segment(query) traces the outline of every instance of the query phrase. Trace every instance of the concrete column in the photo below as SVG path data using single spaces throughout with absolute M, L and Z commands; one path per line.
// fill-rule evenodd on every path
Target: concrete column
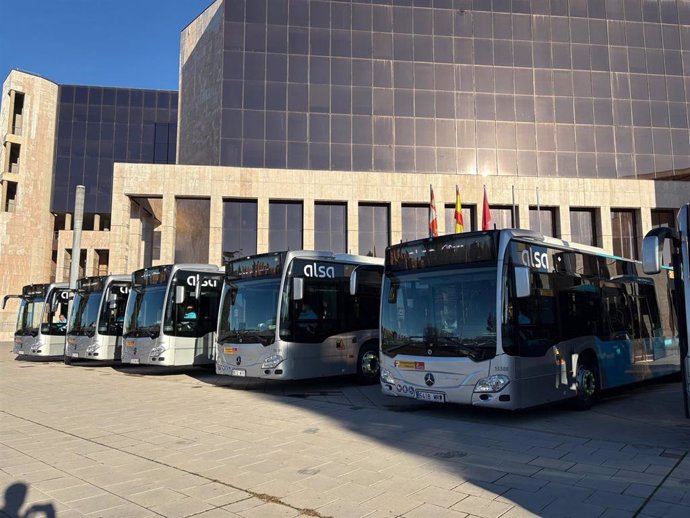
M 269 251 L 269 200 L 265 197 L 261 197 L 257 199 L 257 254 L 265 253 Z
M 561 207 L 556 207 L 558 228 L 557 230 L 561 239 L 568 241 L 572 240 L 572 234 L 570 222 L 570 211 L 568 206 L 559 206 Z
M 635 211 L 638 213 L 637 222 L 637 226 L 636 230 L 637 234 L 637 249 L 638 259 L 642 258 L 641 252 L 642 248 L 642 242 L 644 237 L 652 228 L 652 224 L 651 209 L 648 207 L 641 207 L 639 211 Z
M 70 213 L 66 213 L 65 215 L 65 219 L 64 230 L 71 231 L 72 229 L 72 214 Z
M 6 208 L 7 199 L 8 191 L 8 183 L 7 181 L 3 181 L 1 185 L 0 192 L 0 212 L 5 212 Z
M 9 172 L 10 168 L 10 154 L 11 142 L 7 141 L 4 145 L 4 149 L 2 165 L 2 171 L 0 172 Z
M 9 92 L 8 120 L 7 121 L 8 126 L 6 129 L 6 134 L 13 134 L 13 130 L 12 125 L 13 125 L 15 106 L 16 96 L 16 92 L 13 88 Z
M 129 273 L 137 269 L 140 262 L 142 243 L 142 228 L 143 224 L 141 220 L 141 210 L 140 206 L 130 199 L 129 202 L 129 225 L 127 225 L 127 232 L 123 235 L 123 239 L 126 244 L 126 251 L 123 258 L 123 266 L 121 270 Z M 121 246 L 120 253 L 125 247 Z
M 359 254 L 359 245 L 358 206 L 358 202 L 354 200 L 349 200 L 346 202 L 347 224 L 347 249 L 348 253 L 355 254 Z
M 100 214 L 94 214 L 93 226 L 93 230 L 95 231 L 99 231 L 102 229 L 100 228 L 101 222 L 101 218 Z
M 611 212 L 610 207 L 606 206 L 596 210 L 596 219 L 598 235 L 600 236 L 600 246 L 609 253 L 613 252 L 612 226 L 611 221 Z
M 62 282 L 64 278 L 65 265 L 65 261 L 67 253 L 64 247 L 61 240 L 59 240 L 57 252 L 56 273 L 55 277 L 57 282 Z
M 209 263 L 223 265 L 223 259 L 222 255 L 223 249 L 222 235 L 223 227 L 223 200 L 221 196 L 211 196 L 210 203 L 210 218 L 209 241 Z
M 85 276 L 96 276 L 98 272 L 98 255 L 94 248 L 86 248 L 86 261 Z
M 514 224 L 516 228 L 526 229 L 530 229 L 530 223 L 529 214 L 530 205 L 527 200 L 521 200 L 521 202 L 516 208 L 516 214 L 517 220 Z M 531 229 L 532 230 L 538 231 L 538 227 L 537 229 Z
M 389 242 L 391 244 L 396 244 L 401 242 L 402 236 L 402 202 L 391 202 L 390 205 L 389 215 L 390 219 L 389 224 L 390 229 Z M 377 249 L 377 255 L 379 252 Z
M 164 195 L 162 199 L 162 206 L 161 225 L 155 229 L 161 231 L 161 239 L 160 260 L 157 264 L 171 264 L 175 262 L 175 228 L 176 206 L 176 200 L 174 196 L 170 195 Z
M 303 201 L 303 248 L 306 250 L 313 250 L 315 246 L 315 203 L 313 199 L 305 199 Z

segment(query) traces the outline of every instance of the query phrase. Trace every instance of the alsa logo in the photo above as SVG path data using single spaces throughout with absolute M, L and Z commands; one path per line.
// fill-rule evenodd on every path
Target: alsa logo
M 119 286 L 117 289 L 119 293 L 125 295 L 129 294 L 130 290 L 130 288 L 126 286 Z
M 67 291 L 61 291 L 58 295 L 61 300 L 68 300 L 69 298 L 70 293 Z
M 549 266 L 548 255 L 546 251 L 540 251 L 534 248 L 529 248 L 522 251 L 521 258 L 524 265 L 529 266 L 533 268 L 545 270 L 549 271 Z
M 202 279 L 200 285 L 202 287 L 207 287 L 218 288 L 218 279 L 208 278 L 210 279 Z M 186 282 L 188 286 L 195 287 L 197 284 L 197 276 L 189 276 Z
M 303 273 L 305 277 L 328 278 L 335 278 L 335 270 L 334 266 L 329 266 L 319 265 L 316 263 L 308 264 L 304 266 Z

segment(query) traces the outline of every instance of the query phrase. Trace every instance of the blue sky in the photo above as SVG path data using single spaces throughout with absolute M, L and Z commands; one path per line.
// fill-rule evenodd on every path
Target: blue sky
M 16 68 L 37 74 L 59 83 L 165 89 L 178 89 L 178 75 L 180 31 L 208 6 L 212 0 L 0 0 L 0 11 L 3 19 L 0 31 L 0 82 L 4 81 L 11 69 Z

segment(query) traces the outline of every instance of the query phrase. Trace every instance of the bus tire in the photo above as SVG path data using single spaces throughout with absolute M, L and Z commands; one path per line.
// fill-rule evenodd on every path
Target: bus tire
M 63 358 L 63 363 L 66 365 L 72 365 L 72 358 L 66 355 L 64 355 Z
M 600 384 L 599 379 L 598 367 L 595 354 L 586 354 L 579 363 L 576 378 L 577 392 L 573 404 L 574 408 L 578 410 L 586 410 L 590 409 L 598 397 Z
M 357 377 L 360 384 L 373 384 L 379 382 L 380 372 L 380 365 L 378 345 L 376 342 L 368 342 L 363 344 L 359 352 L 357 364 Z

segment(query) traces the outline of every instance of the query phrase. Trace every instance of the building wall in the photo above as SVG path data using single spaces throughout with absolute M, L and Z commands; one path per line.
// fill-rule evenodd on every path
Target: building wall
M 210 200 L 209 257 L 211 262 L 221 264 L 223 199 L 251 199 L 257 201 L 257 253 L 268 252 L 269 201 L 303 201 L 303 247 L 309 249 L 314 247 L 314 202 L 342 202 L 347 204 L 348 251 L 358 254 L 358 203 L 387 203 L 390 208 L 390 228 L 389 243 L 398 243 L 402 236 L 401 208 L 403 204 L 428 204 L 429 184 L 433 184 L 439 215 L 443 205 L 455 203 L 455 186 L 459 187 L 463 203 L 481 207 L 485 185 L 492 205 L 511 205 L 514 185 L 521 227 L 528 228 L 530 206 L 537 205 L 537 187 L 541 206 L 556 209 L 560 238 L 570 239 L 570 208 L 592 208 L 598 212 L 600 241 L 604 249 L 612 251 L 611 209 L 621 208 L 638 210 L 637 236 L 641 238 L 651 227 L 651 209 L 657 207 L 676 208 L 690 200 L 690 183 L 641 180 L 534 178 L 457 175 L 453 174 L 373 173 L 239 168 L 198 166 L 149 166 L 118 163 L 115 168 L 111 238 L 111 266 L 113 271 L 128 272 L 143 266 L 138 247 L 131 244 L 141 242 L 141 221 L 132 215 L 130 195 L 160 199 L 160 255 L 152 264 L 174 263 L 175 237 L 175 197 L 196 197 Z M 444 218 L 439 216 L 439 233 L 446 233 Z
M 690 3 L 663 0 L 603 1 L 450 0 L 395 2 L 388 0 L 225 0 L 224 59 L 208 54 L 224 72 L 222 96 L 209 89 L 190 94 L 201 104 L 211 94 L 223 108 L 219 164 L 229 166 L 335 170 L 600 178 L 664 178 L 690 174 L 690 144 L 688 119 L 690 44 Z M 216 154 L 198 163 L 216 164 Z M 189 123 L 183 119 L 193 114 L 181 112 L 181 126 Z
M 0 118 L 0 134 L 3 142 L 11 142 L 20 145 L 19 171 L 13 174 L 2 171 L 3 191 L 8 182 L 17 182 L 17 193 L 14 212 L 5 212 L 4 207 L 0 207 L 0 296 L 20 293 L 23 286 L 32 283 L 49 282 L 51 275 L 53 217 L 50 211 L 51 192 L 53 184 L 52 176 L 55 152 L 55 140 L 58 86 L 54 83 L 40 77 L 12 70 L 3 85 Z M 11 129 L 11 94 L 13 90 L 25 94 L 21 135 L 13 135 Z M 17 307 L 16 301 L 10 301 L 5 310 L 0 310 L 0 341 L 9 339 L 14 329 Z M 8 148 L 6 144 L 0 151 L 0 163 L 6 169 Z M 5 205 L 2 198 L 0 205 Z
M 180 71 L 180 83 L 178 159 L 177 163 L 192 164 L 218 165 L 220 158 L 221 99 L 223 88 L 223 24 L 224 0 L 217 0 L 181 32 Z
M 53 213 L 73 213 L 76 185 L 86 186 L 85 213 L 110 214 L 113 162 L 149 163 L 175 163 L 176 152 L 178 93 L 173 91 L 150 90 L 71 85 L 60 85 L 56 142 L 55 179 L 51 207 Z

